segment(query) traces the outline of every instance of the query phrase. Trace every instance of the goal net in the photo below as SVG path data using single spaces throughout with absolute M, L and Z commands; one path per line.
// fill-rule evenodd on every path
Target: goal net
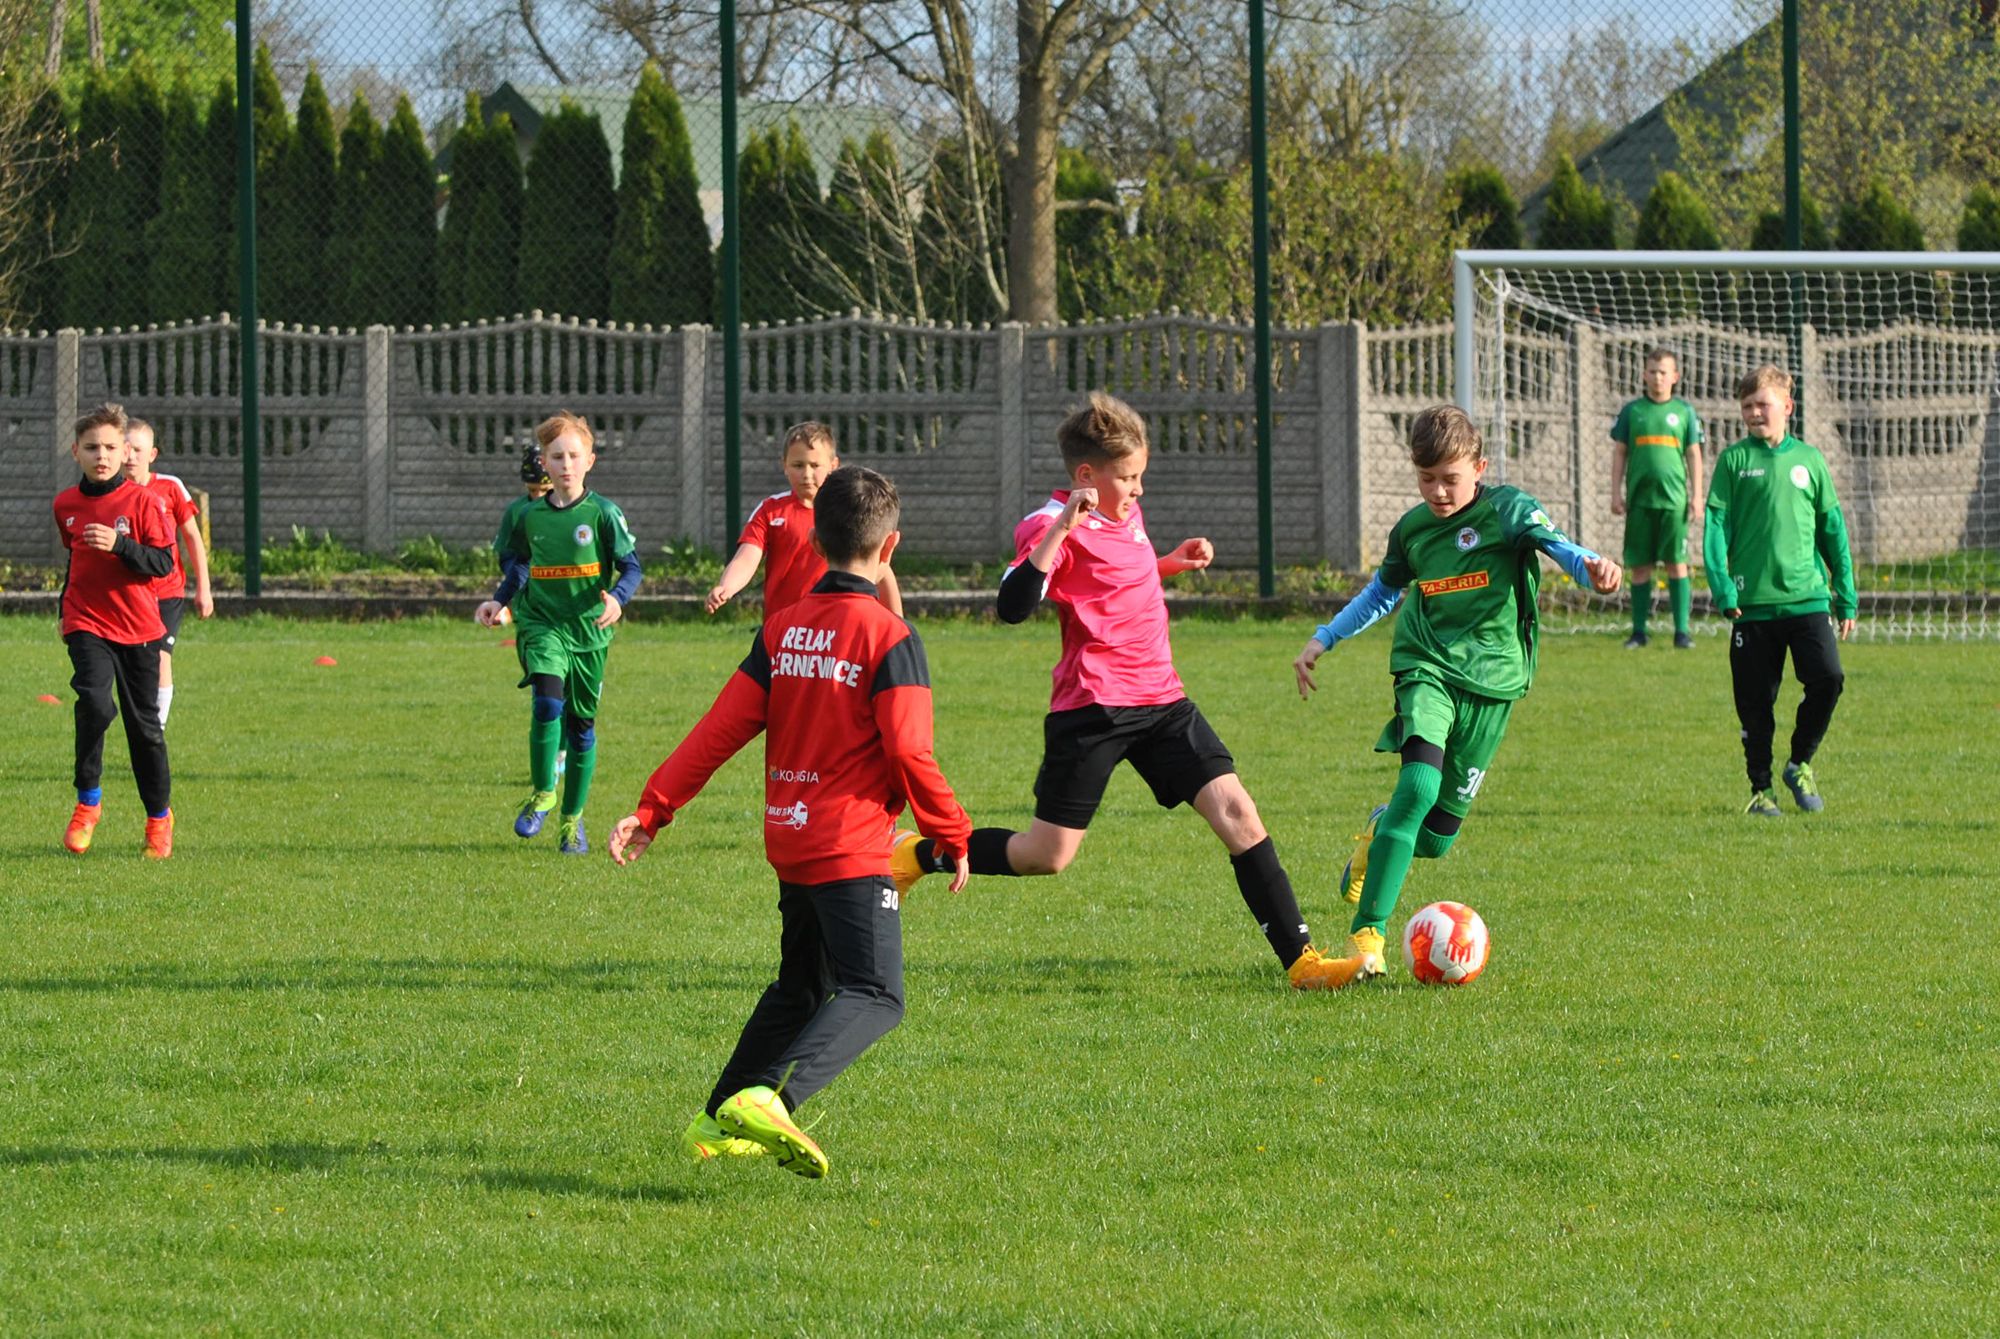
M 1646 351 L 1659 346 L 1676 354 L 1681 380 L 1674 393 L 1694 406 L 1707 432 L 1706 461 L 1744 434 L 1733 388 L 1743 372 L 1767 362 L 1792 372 L 1798 387 L 1792 431 L 1826 456 L 1843 508 L 1856 568 L 1862 636 L 2000 638 L 2000 254 L 1561 252 L 1459 252 L 1455 277 L 1456 397 L 1486 432 L 1495 477 L 1533 493 L 1581 542 L 1614 556 L 1621 553 L 1623 520 L 1612 511 L 1613 421 L 1623 403 L 1640 395 Z M 1699 515 L 1689 532 L 1690 561 L 1700 567 Z

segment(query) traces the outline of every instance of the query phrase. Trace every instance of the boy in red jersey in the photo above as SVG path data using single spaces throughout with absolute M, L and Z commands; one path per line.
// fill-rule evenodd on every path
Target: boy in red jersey
M 171 856 L 173 831 L 168 757 L 158 707 L 160 641 L 165 634 L 152 584 L 172 568 L 173 526 L 161 498 L 132 484 L 124 475 L 126 416 L 121 406 L 106 403 L 77 419 L 71 452 L 82 471 L 82 480 L 53 499 L 54 521 L 69 558 L 61 600 L 60 631 L 74 666 L 76 806 L 62 841 L 76 855 L 88 851 L 101 815 L 102 748 L 105 731 L 122 710 L 133 771 L 147 815 L 144 853 L 153 859 Z
M 1035 875 L 1057 874 L 1074 859 L 1116 764 L 1128 759 L 1166 809 L 1186 802 L 1208 822 L 1228 851 L 1239 890 L 1296 989 L 1329 988 L 1328 962 L 1315 951 L 1287 875 L 1227 749 L 1184 690 L 1172 661 L 1162 577 L 1208 566 L 1214 550 L 1207 538 L 1188 538 L 1164 557 L 1155 554 L 1138 505 L 1149 454 L 1144 420 L 1121 400 L 1097 392 L 1059 427 L 1058 438 L 1072 484 L 1016 527 L 1016 560 L 999 589 L 998 614 L 1007 623 L 1023 622 L 1045 596 L 1057 607 L 1062 638 L 1035 797 L 1035 819 L 1027 832 L 985 827 L 970 834 L 970 868 L 974 874 Z M 941 867 L 938 850 L 913 832 L 898 834 L 892 870 L 901 889 Z
M 769 1152 L 780 1166 L 809 1178 L 826 1175 L 827 1158 L 790 1115 L 900 1021 L 904 1009 L 899 892 L 889 875 L 891 842 L 905 799 L 961 889 L 968 874 L 966 842 L 972 828 L 932 755 L 932 710 L 926 659 L 915 630 L 880 604 L 877 585 L 899 540 L 897 491 L 887 478 L 863 467 L 832 472 L 820 489 L 814 540 L 830 568 L 809 593 L 763 623 L 747 656 L 707 713 L 649 780 L 636 811 L 613 827 L 608 852 L 621 866 L 637 858 L 718 768 L 761 731 L 766 733 L 766 855 L 778 876 L 782 925 L 779 976 L 762 994 L 704 1109 L 682 1137 L 685 1149 L 698 1160 Z
M 187 584 L 179 553 L 184 548 L 187 555 L 187 569 L 195 575 L 197 613 L 202 620 L 212 616 L 214 605 L 206 551 L 199 528 L 199 512 L 188 489 L 178 477 L 152 471 L 157 451 L 153 426 L 143 419 L 131 418 L 126 429 L 128 451 L 123 473 L 135 485 L 160 497 L 178 534 L 178 546 L 169 545 L 173 558 L 172 570 L 153 584 L 165 632 L 160 654 L 159 719 L 163 728 L 167 722 L 174 693 L 171 659 L 186 606 Z
M 827 571 L 827 561 L 812 544 L 816 497 L 824 480 L 841 466 L 830 428 L 820 421 L 805 421 L 787 430 L 782 451 L 783 467 L 791 488 L 762 500 L 744 525 L 737 548 L 705 600 L 706 612 L 712 615 L 748 584 L 762 560 L 765 564 L 764 613 L 766 620 L 810 591 Z M 877 584 L 878 599 L 892 613 L 901 618 L 904 609 L 894 573 L 885 567 Z

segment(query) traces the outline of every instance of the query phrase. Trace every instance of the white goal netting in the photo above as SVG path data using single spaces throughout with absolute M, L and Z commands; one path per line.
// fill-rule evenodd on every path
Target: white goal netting
M 1895 258 L 1834 254 L 1597 254 L 1461 253 L 1456 316 L 1460 398 L 1488 434 L 1499 478 L 1532 492 L 1584 542 L 1615 556 L 1621 549 L 1623 519 L 1611 512 L 1612 423 L 1623 403 L 1640 395 L 1647 349 L 1674 351 L 1682 376 L 1675 393 L 1695 407 L 1707 430 L 1707 461 L 1744 434 L 1733 387 L 1744 372 L 1765 362 L 1790 370 L 1799 384 L 1793 432 L 1825 454 L 1839 492 L 1855 559 L 1862 634 L 1879 637 L 2000 638 L 2000 255 L 1944 254 Z M 1700 523 L 1690 531 L 1690 557 L 1699 565 Z

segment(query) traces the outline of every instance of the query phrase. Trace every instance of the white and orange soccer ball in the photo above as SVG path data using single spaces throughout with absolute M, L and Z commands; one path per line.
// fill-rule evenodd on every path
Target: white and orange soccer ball
M 1476 979 L 1487 963 L 1490 944 L 1487 928 L 1476 911 L 1460 903 L 1447 901 L 1430 904 L 1410 917 L 1403 934 L 1404 960 L 1414 979 L 1423 984 L 1464 985 Z

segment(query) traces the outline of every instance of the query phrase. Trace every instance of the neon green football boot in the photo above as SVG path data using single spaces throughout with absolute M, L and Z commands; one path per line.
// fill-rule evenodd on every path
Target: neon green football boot
M 747 1139 L 737 1137 L 724 1128 L 714 1117 L 704 1111 L 697 1114 L 682 1136 L 682 1147 L 692 1159 L 704 1162 L 722 1159 L 765 1156 L 764 1146 Z
M 775 1091 L 765 1086 L 754 1086 L 740 1091 L 726 1100 L 715 1117 L 726 1132 L 759 1145 L 773 1155 L 778 1166 L 801 1176 L 816 1179 L 826 1176 L 829 1168 L 828 1160 L 815 1142 L 794 1123 L 783 1101 Z

